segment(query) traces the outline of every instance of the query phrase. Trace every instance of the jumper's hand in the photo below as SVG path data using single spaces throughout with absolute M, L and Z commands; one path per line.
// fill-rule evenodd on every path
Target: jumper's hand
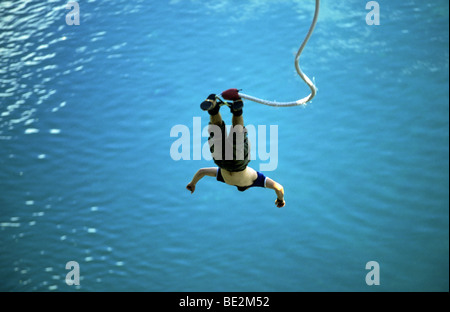
M 275 205 L 279 208 L 281 208 L 285 206 L 285 201 L 283 200 L 278 199 L 275 201 Z
M 194 194 L 195 188 L 195 184 L 191 183 L 189 183 L 186 187 L 186 189 L 190 191 L 192 195 L 193 192 Z

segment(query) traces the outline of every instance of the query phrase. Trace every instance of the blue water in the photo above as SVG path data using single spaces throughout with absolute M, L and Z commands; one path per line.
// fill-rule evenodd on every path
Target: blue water
M 323 1 L 317 27 L 301 58 L 302 70 L 315 81 L 320 92 L 306 107 L 274 108 L 245 101 L 244 113 L 246 124 L 267 126 L 278 125 L 276 170 L 263 173 L 284 185 L 287 207 L 278 210 L 274 191 L 253 188 L 244 193 L 208 178 L 200 181 L 193 196 L 184 189 L 198 168 L 214 165 L 209 159 L 193 160 L 194 117 L 201 117 L 202 129 L 209 118 L 198 106 L 209 93 L 238 87 L 246 93 L 269 100 L 290 101 L 306 96 L 309 90 L 294 71 L 294 56 L 310 25 L 314 9 L 313 0 L 129 1 L 80 0 L 80 26 L 66 25 L 66 1 L 11 1 L 0 2 L 0 291 L 449 291 L 449 3 L 443 0 L 380 1 L 380 26 L 367 26 L 365 0 Z M 169 150 L 178 137 L 170 137 L 172 127 L 184 124 L 190 131 L 190 159 L 175 161 Z M 379 262 L 380 285 L 368 286 L 365 281 L 367 261 Z M 68 261 L 80 263 L 80 285 L 68 286 L 65 281 Z M 250 164 L 256 169 L 268 161 L 258 157 Z M 230 113 L 222 109 L 224 119 L 229 123 Z

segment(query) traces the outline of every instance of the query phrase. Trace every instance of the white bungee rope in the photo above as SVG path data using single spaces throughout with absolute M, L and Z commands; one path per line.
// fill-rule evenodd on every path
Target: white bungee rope
M 299 59 L 301 54 L 312 34 L 316 25 L 319 13 L 320 0 L 316 0 L 315 11 L 314 17 L 308 33 L 299 49 L 295 58 L 295 67 L 298 74 L 302 79 L 311 89 L 311 93 L 307 96 L 303 98 L 293 102 L 283 102 L 269 101 L 261 99 L 245 94 L 239 92 L 239 96 L 244 99 L 270 106 L 280 107 L 284 107 L 304 105 L 308 102 L 312 100 L 316 94 L 317 90 L 314 84 L 302 71 L 299 64 Z

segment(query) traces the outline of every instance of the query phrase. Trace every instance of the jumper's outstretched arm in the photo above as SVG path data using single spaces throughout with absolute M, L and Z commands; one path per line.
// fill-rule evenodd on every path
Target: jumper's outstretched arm
M 206 176 L 216 177 L 217 175 L 217 167 L 213 167 L 209 168 L 202 168 L 197 171 L 191 181 L 186 187 L 187 190 L 191 191 L 191 195 L 195 190 L 196 184 L 197 184 L 199 180 Z
M 275 202 L 275 203 L 279 209 L 285 206 L 284 193 L 284 189 L 282 185 L 273 180 L 269 178 L 266 178 L 266 188 L 274 189 L 277 195 L 277 199 Z

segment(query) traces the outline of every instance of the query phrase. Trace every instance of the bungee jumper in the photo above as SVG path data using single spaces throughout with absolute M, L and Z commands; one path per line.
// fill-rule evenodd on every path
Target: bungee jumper
M 288 102 L 284 102 L 268 101 L 242 93 L 237 89 L 228 89 L 220 94 L 225 101 L 215 94 L 210 94 L 206 100 L 201 103 L 201 109 L 208 112 L 210 116 L 210 122 L 208 128 L 209 136 L 208 141 L 215 164 L 219 167 L 203 168 L 199 169 L 186 187 L 193 194 L 199 180 L 206 176 L 215 177 L 219 181 L 227 184 L 236 186 L 239 191 L 244 191 L 252 187 L 262 187 L 274 190 L 277 196 L 275 203 L 278 208 L 284 207 L 286 203 L 284 197 L 284 189 L 282 185 L 261 173 L 247 166 L 250 161 L 247 131 L 244 125 L 243 112 L 243 99 L 270 106 L 280 107 L 284 107 L 304 105 L 313 99 L 316 94 L 317 90 L 314 84 L 301 70 L 299 63 L 300 56 L 314 30 L 319 14 L 320 0 L 315 0 L 315 13 L 309 30 L 295 57 L 295 65 L 296 71 L 303 81 L 309 86 L 311 93 L 307 96 L 296 101 Z M 231 130 L 228 135 L 225 124 L 219 112 L 221 106 L 228 106 L 233 116 Z
M 203 168 L 199 169 L 186 187 L 192 193 L 193 193 L 199 180 L 206 176 L 216 177 L 217 181 L 236 186 L 239 191 L 243 192 L 252 187 L 260 187 L 272 189 L 276 192 L 277 198 L 275 203 L 278 208 L 285 207 L 284 190 L 283 186 L 270 178 L 248 166 L 250 159 L 249 147 L 247 131 L 244 125 L 243 110 L 243 101 L 239 95 L 237 89 L 230 89 L 222 93 L 223 98 L 233 102 L 223 101 L 214 94 L 209 95 L 207 99 L 201 103 L 201 109 L 208 112 L 210 116 L 210 122 L 208 128 L 209 136 L 208 141 L 214 162 L 219 167 Z M 226 126 L 219 111 L 221 106 L 228 106 L 232 115 L 232 126 L 229 134 L 227 134 Z

